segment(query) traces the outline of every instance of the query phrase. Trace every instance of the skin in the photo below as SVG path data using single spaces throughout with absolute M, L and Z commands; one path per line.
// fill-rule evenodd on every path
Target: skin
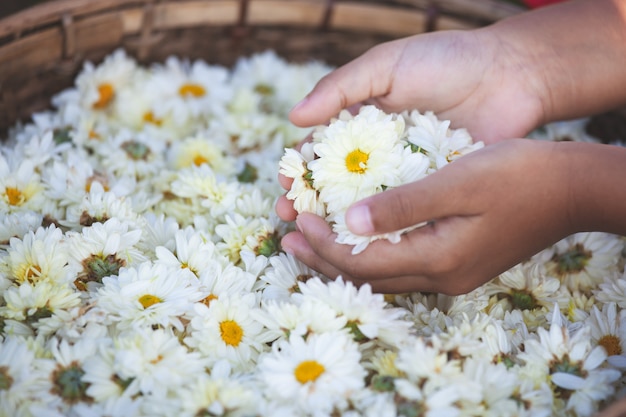
M 379 45 L 325 77 L 290 114 L 291 122 L 302 127 L 325 123 L 341 109 L 370 102 L 390 113 L 407 109 L 432 110 L 441 118 L 453 121 L 452 127 L 466 127 L 474 138 L 489 144 L 485 148 L 460 159 L 424 179 L 355 203 L 347 212 L 347 224 L 352 232 L 364 235 L 384 233 L 426 221 L 430 224 L 406 234 L 398 245 L 376 240 L 360 255 L 350 255 L 351 247 L 334 243 L 335 236 L 323 219 L 307 212 L 298 215 L 284 196 L 277 202 L 276 211 L 283 220 L 296 222 L 297 230 L 283 237 L 282 247 L 313 268 L 330 277 L 340 275 L 358 284 L 368 283 L 378 292 L 434 291 L 449 294 L 466 293 L 564 237 L 580 231 L 603 231 L 626 235 L 626 190 L 616 178 L 626 178 L 626 149 L 616 146 L 582 143 L 552 143 L 519 138 L 546 122 L 594 114 L 626 103 L 626 82 L 626 0 L 573 0 L 506 19 L 486 28 L 466 32 L 448 31 L 418 35 Z M 281 184 L 288 190 L 291 181 L 279 176 Z

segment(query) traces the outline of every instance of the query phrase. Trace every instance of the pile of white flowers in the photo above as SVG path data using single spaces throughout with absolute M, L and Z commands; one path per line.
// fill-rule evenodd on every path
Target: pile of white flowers
M 313 163 L 312 148 L 299 154 L 287 150 L 309 133 L 289 125 L 285 114 L 331 68 L 319 63 L 291 64 L 269 52 L 241 58 L 232 69 L 174 58 L 148 68 L 140 65 L 119 50 L 97 65 L 87 63 L 72 87 L 53 98 L 54 110 L 34 114 L 31 122 L 14 127 L 0 147 L 0 417 L 256 416 L 588 416 L 625 393 L 622 384 L 626 361 L 626 279 L 623 266 L 624 239 L 604 233 L 581 233 L 567 238 L 467 295 L 455 297 L 420 293 L 386 296 L 335 277 L 323 277 L 280 250 L 280 237 L 292 229 L 274 215 L 273 204 L 283 192 L 277 181 L 279 162 L 303 178 L 340 187 L 311 194 L 303 182 L 294 202 L 326 216 L 327 208 L 338 213 L 354 198 L 421 177 L 478 146 L 463 130 L 454 131 L 432 114 L 388 115 L 368 106 L 355 116 L 344 115 L 316 133 L 315 151 L 330 162 Z M 537 138 L 589 140 L 578 123 L 549 125 Z M 364 163 L 356 148 L 367 154 L 370 182 L 351 192 L 352 176 Z M 363 143 L 341 142 L 345 131 L 362 132 Z M 346 243 L 365 246 L 369 241 L 354 241 L 346 234 Z
M 418 180 L 462 156 L 483 146 L 482 142 L 474 142 L 465 129 L 449 129 L 450 121 L 440 122 L 432 111 L 422 115 L 418 111 L 406 112 L 400 115 L 387 114 L 373 106 L 369 105 L 360 108 L 356 116 L 345 110 L 327 126 L 321 126 L 312 136 L 312 142 L 303 143 L 300 151 L 288 148 L 280 162 L 280 173 L 293 180 L 292 185 L 286 196 L 294 202 L 294 208 L 298 213 L 309 212 L 325 217 L 337 234 L 336 242 L 354 245 L 352 253 L 357 254 L 365 250 L 369 243 L 378 239 L 386 239 L 394 243 L 400 242 L 401 234 L 420 226 L 416 225 L 396 232 L 369 237 L 355 235 L 348 230 L 345 220 L 345 212 L 352 203 L 385 190 Z

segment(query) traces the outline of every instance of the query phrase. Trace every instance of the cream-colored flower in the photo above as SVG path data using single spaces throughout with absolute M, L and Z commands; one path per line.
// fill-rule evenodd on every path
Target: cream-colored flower
M 354 202 L 382 191 L 386 188 L 400 186 L 400 172 L 401 158 L 404 147 L 401 141 L 404 130 L 404 120 L 385 113 L 373 106 L 363 106 L 355 117 L 344 113 L 328 126 L 317 131 L 313 136 L 315 141 L 314 150 L 318 158 L 309 162 L 307 167 L 312 173 L 312 179 L 320 194 L 320 200 L 327 204 L 329 214 L 345 209 Z

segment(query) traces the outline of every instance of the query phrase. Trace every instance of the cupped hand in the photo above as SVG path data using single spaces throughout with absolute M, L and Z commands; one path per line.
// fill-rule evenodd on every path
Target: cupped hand
M 326 123 L 343 109 L 365 101 L 389 112 L 400 112 L 405 110 L 434 111 L 440 119 L 450 120 L 453 128 L 467 128 L 472 136 L 487 143 L 514 137 L 522 137 L 544 121 L 542 97 L 546 88 L 536 74 L 528 70 L 530 59 L 526 51 L 519 50 L 492 33 L 490 27 L 472 31 L 444 31 L 417 35 L 378 45 L 356 59 L 324 76 L 306 98 L 291 110 L 290 119 L 295 125 L 308 126 Z
M 374 241 L 365 251 L 357 255 L 351 255 L 352 246 L 335 243 L 335 235 L 324 219 L 309 213 L 298 214 L 296 222 L 298 231 L 287 234 L 282 241 L 283 248 L 314 269 L 330 277 L 342 276 L 358 284 L 369 282 L 375 291 L 390 293 L 412 291 L 431 291 L 452 294 L 466 293 L 574 231 L 572 208 L 571 181 L 576 181 L 571 168 L 572 159 L 561 148 L 575 145 L 521 139 L 498 143 L 463 157 L 421 180 L 376 195 L 355 203 L 347 212 L 347 224 L 353 233 L 367 235 L 389 232 L 427 221 L 428 225 L 405 234 L 399 243 L 393 244 L 385 240 Z

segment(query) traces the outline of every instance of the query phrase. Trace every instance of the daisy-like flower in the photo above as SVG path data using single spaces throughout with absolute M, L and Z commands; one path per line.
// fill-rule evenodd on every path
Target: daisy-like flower
M 298 213 L 309 212 L 322 216 L 326 216 L 326 208 L 324 204 L 319 201 L 318 192 L 313 183 L 312 172 L 308 168 L 308 163 L 314 159 L 313 147 L 313 143 L 305 143 L 299 152 L 290 148 L 285 150 L 285 154 L 280 161 L 280 173 L 288 178 L 293 179 L 293 182 L 286 195 L 288 199 L 293 201 L 294 208 Z
M 23 211 L 4 215 L 0 220 L 0 247 L 7 249 L 10 243 L 10 239 L 13 238 L 23 239 L 28 232 L 38 229 L 42 224 L 44 217 L 42 214 L 34 211 Z
M 45 201 L 44 186 L 33 162 L 27 159 L 19 160 L 9 163 L 5 156 L 0 153 L 0 211 L 4 213 L 12 213 L 26 210 L 39 212 L 47 214 L 44 208 Z
M 530 262 L 526 264 L 520 264 L 503 273 L 485 285 L 485 292 L 489 295 L 495 295 L 506 311 L 516 310 L 531 310 L 549 308 L 556 303 L 564 309 L 569 301 L 569 294 L 560 290 L 561 286 L 560 280 L 548 274 L 543 264 L 537 264 Z
M 431 168 L 434 170 L 439 169 L 451 162 L 466 154 L 481 148 L 485 145 L 481 142 L 474 143 L 468 132 L 464 129 L 450 129 L 450 120 L 440 121 L 433 112 L 428 112 L 421 114 L 417 111 L 413 111 L 403 115 L 407 123 L 407 139 L 412 146 L 429 157 L 431 161 Z
M 79 291 L 96 290 L 107 276 L 117 276 L 121 268 L 137 266 L 148 259 L 136 246 L 141 236 L 141 230 L 129 230 L 128 224 L 122 223 L 115 217 L 103 223 L 95 223 L 91 226 L 84 228 L 81 233 L 71 232 L 67 234 L 69 257 L 68 263 L 70 268 L 75 274 L 74 285 Z
M 607 354 L 607 362 L 611 365 L 620 369 L 626 369 L 626 318 L 624 310 L 617 311 L 617 307 L 615 303 L 608 303 L 603 305 L 601 311 L 595 304 L 592 308 L 591 313 L 586 321 L 589 326 L 593 341 L 604 348 Z
M 399 170 L 403 146 L 400 140 L 404 132 L 404 120 L 385 113 L 373 106 L 363 106 L 355 117 L 344 111 L 336 121 L 314 133 L 314 151 L 318 157 L 307 164 L 316 187 L 319 191 L 320 200 L 327 204 L 330 213 L 345 209 L 354 202 L 379 192 L 386 188 L 400 185 Z
M 222 175 L 232 175 L 235 168 L 235 162 L 232 156 L 228 155 L 223 148 L 201 133 L 197 135 L 188 137 L 180 141 L 174 142 L 171 148 L 168 152 L 168 159 L 173 169 L 182 169 L 193 165 L 198 166 L 204 164 L 209 165 L 213 171 Z
M 166 167 L 165 155 L 165 143 L 157 140 L 150 136 L 141 132 L 134 132 L 127 130 L 122 130 L 115 135 L 108 138 L 108 140 L 98 144 L 94 148 L 95 154 L 103 168 L 108 172 L 112 172 L 117 176 L 141 179 L 153 175 Z
M 45 281 L 62 285 L 72 281 L 71 272 L 67 265 L 69 257 L 68 250 L 61 230 L 53 225 L 47 228 L 39 227 L 36 231 L 27 233 L 22 239 L 10 238 L 10 247 L 5 255 L 0 261 L 0 270 L 18 284 L 27 283 L 36 283 Z
M 615 389 L 612 384 L 619 378 L 620 374 L 617 370 L 601 367 L 607 357 L 605 349 L 600 346 L 593 346 L 590 339 L 590 327 L 583 327 L 572 334 L 564 324 L 559 309 L 555 308 L 553 312 L 549 331 L 541 328 L 537 330 L 538 339 L 530 339 L 525 342 L 525 350 L 518 356 L 525 364 L 522 372 L 527 375 L 536 375 L 535 379 L 538 383 L 550 381 L 556 403 L 561 402 L 565 409 L 573 411 L 582 416 L 589 416 L 598 409 L 600 402 L 612 395 Z M 536 380 L 543 374 L 545 380 Z
M 243 371 L 252 369 L 260 352 L 265 350 L 264 343 L 268 342 L 267 333 L 263 326 L 256 318 L 258 307 L 255 294 L 249 293 L 234 297 L 225 296 L 212 300 L 208 306 L 199 303 L 195 304 L 195 312 L 188 329 L 189 336 L 184 339 L 185 344 L 201 353 L 211 365 L 220 360 L 227 360 L 235 370 Z
M 118 398 L 123 395 L 130 397 L 140 395 L 159 398 L 166 397 L 168 393 L 177 391 L 178 387 L 186 385 L 206 372 L 205 363 L 197 352 L 189 352 L 172 332 L 164 329 L 136 328 L 130 332 L 126 332 L 112 338 L 112 344 L 102 345 L 94 355 L 86 361 L 83 368 L 85 372 L 83 379 L 90 384 L 86 392 L 97 399 Z
M 49 408 L 56 411 L 61 415 L 72 415 L 74 406 L 81 403 L 90 404 L 93 400 L 86 391 L 90 383 L 82 379 L 85 374 L 83 363 L 95 354 L 97 347 L 96 340 L 85 338 L 72 345 L 65 340 L 59 340 L 53 337 L 48 344 L 47 348 L 52 360 L 45 361 L 43 367 L 48 375 L 48 388 L 40 394 L 45 398 Z
M 175 247 L 170 250 L 165 247 L 161 246 L 155 248 L 155 253 L 157 258 L 156 263 L 162 264 L 173 269 L 181 269 L 188 272 L 196 279 L 207 271 L 211 271 L 215 269 L 214 263 L 217 262 L 219 266 L 224 263 L 221 257 L 218 253 L 215 244 L 211 241 L 206 241 L 200 233 L 190 227 L 176 231 L 174 238 L 175 242 Z
M 293 334 L 298 335 L 304 338 L 311 334 L 320 334 L 330 332 L 335 332 L 345 328 L 347 323 L 346 317 L 339 315 L 333 308 L 319 301 L 306 298 L 303 302 L 297 305 L 292 303 L 269 300 L 263 304 L 263 307 L 256 318 L 268 329 L 269 334 L 273 340 L 281 338 L 287 338 Z
M 621 256 L 624 246 L 623 240 L 619 236 L 598 232 L 586 232 L 575 234 L 559 241 L 550 248 L 534 256 L 540 260 L 544 260 L 549 274 L 557 277 L 572 291 L 578 290 L 586 293 L 592 288 L 602 282 L 604 278 L 619 270 L 619 265 L 617 261 Z
M 264 389 L 269 397 L 284 403 L 293 402 L 298 412 L 316 416 L 329 415 L 335 410 L 340 412 L 346 408 L 349 396 L 364 387 L 365 370 L 359 362 L 361 357 L 356 343 L 344 331 L 310 335 L 305 339 L 300 336 L 294 335 L 287 340 L 282 340 L 274 344 L 271 352 L 262 357 L 258 366 Z
M 608 274 L 593 292 L 596 299 L 603 303 L 616 303 L 621 309 L 626 308 L 626 272 L 622 273 L 618 273 Z
M 147 87 L 154 117 L 159 119 L 171 115 L 176 125 L 184 125 L 190 120 L 198 120 L 200 116 L 208 117 L 225 115 L 226 102 L 232 97 L 232 89 L 228 82 L 228 71 L 222 67 L 209 65 L 205 62 L 201 61 L 190 62 L 181 60 L 175 57 L 169 57 L 163 65 L 153 65 L 150 78 L 147 82 Z
M 104 61 L 96 65 L 87 61 L 76 79 L 76 87 L 80 95 L 82 104 L 86 110 L 108 112 L 112 107 L 119 91 L 121 91 L 131 84 L 136 73 L 137 69 L 137 63 L 122 50 L 118 49 L 112 54 L 107 56 Z M 57 99 L 57 104 L 63 104 L 62 99 Z
M 171 184 L 171 193 L 178 197 L 192 199 L 197 199 L 201 207 L 214 218 L 218 219 L 230 210 L 240 193 L 239 192 L 240 187 L 238 183 L 229 181 L 222 176 L 217 174 L 206 164 L 195 166 L 178 171 L 174 180 Z
M 276 256 L 269 257 L 270 266 L 259 279 L 267 284 L 263 290 L 263 298 L 267 300 L 271 299 L 288 301 L 292 293 L 299 291 L 298 284 L 300 282 L 305 281 L 314 276 L 319 276 L 319 274 L 301 262 L 291 254 L 280 253 Z
M 253 415 L 258 411 L 261 400 L 259 393 L 255 391 L 254 386 L 232 374 L 228 365 L 224 363 L 217 363 L 211 370 L 211 376 L 203 374 L 189 384 L 191 388 L 181 391 L 181 404 L 183 409 L 179 415 L 183 417 L 192 417 L 206 413 L 214 415 L 231 415 L 236 416 Z
M 411 323 L 405 317 L 406 313 L 401 309 L 391 307 L 385 302 L 383 294 L 373 294 L 369 285 L 364 285 L 357 289 L 350 281 L 346 282 L 340 277 L 325 284 L 319 277 L 314 277 L 304 282 L 299 283 L 300 294 L 296 295 L 306 298 L 310 297 L 327 304 L 337 311 L 337 313 L 346 317 L 348 321 L 346 325 L 356 341 L 363 341 L 376 339 L 384 343 L 396 346 L 407 340 Z
M 94 182 L 80 204 L 69 206 L 66 212 L 66 218 L 59 222 L 64 226 L 79 230 L 83 227 L 88 227 L 98 223 L 104 223 L 111 219 L 115 218 L 117 222 L 122 222 L 136 227 L 140 227 L 140 218 L 134 209 L 131 201 L 125 197 L 120 197 L 110 191 L 106 191 L 100 182 Z
M 232 216 L 226 215 L 224 224 L 220 224 L 215 227 L 215 234 L 223 239 L 217 243 L 217 247 L 235 264 L 239 263 L 242 251 L 249 251 L 254 253 L 258 256 L 260 255 L 268 257 L 277 254 L 280 248 L 278 233 L 276 231 L 277 221 L 272 222 L 269 218 L 245 218 L 237 213 Z
M 23 338 L 15 336 L 8 336 L 0 340 L 0 416 L 14 416 L 29 415 L 27 409 L 40 394 L 40 391 L 46 388 L 46 376 L 34 371 L 41 360 L 36 357 L 36 352 Z
M 56 312 L 60 310 L 68 310 L 80 305 L 80 295 L 67 286 L 61 285 L 47 281 L 43 281 L 35 284 L 25 282 L 18 286 L 9 287 L 3 294 L 5 305 L 0 307 L 0 317 L 7 319 L 19 320 L 36 328 L 39 321 L 44 320 L 50 317 Z
M 171 326 L 178 330 L 183 330 L 183 323 L 181 319 L 191 308 L 194 303 L 202 298 L 202 294 L 197 290 L 197 286 L 191 285 L 189 276 L 181 269 L 169 268 L 161 264 L 151 264 L 145 261 L 136 268 L 123 268 L 119 270 L 117 277 L 103 277 L 103 285 L 93 297 L 94 301 L 98 307 L 108 313 L 107 320 L 115 325 L 120 329 L 126 329 L 144 326 L 159 326 L 165 328 Z

